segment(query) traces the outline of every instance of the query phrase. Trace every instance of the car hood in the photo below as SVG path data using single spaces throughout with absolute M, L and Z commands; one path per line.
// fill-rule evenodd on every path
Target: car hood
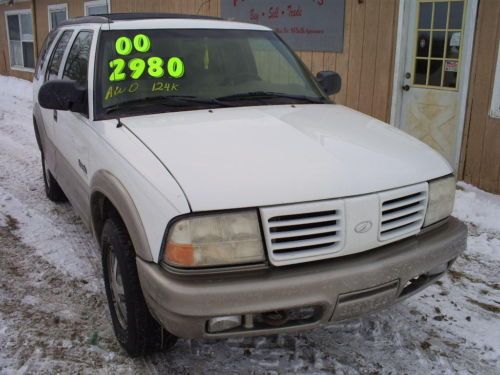
M 453 171 L 445 159 L 425 144 L 389 125 L 341 105 L 316 104 L 243 107 L 168 113 L 125 118 L 121 121 L 157 156 L 178 182 L 184 191 L 193 211 L 200 211 L 262 206 L 319 200 L 365 194 L 417 183 L 440 177 Z

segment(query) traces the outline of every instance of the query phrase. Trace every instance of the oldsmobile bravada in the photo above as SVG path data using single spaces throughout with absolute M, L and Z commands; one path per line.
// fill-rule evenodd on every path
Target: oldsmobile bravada
M 40 149 L 47 197 L 55 202 L 68 199 L 100 244 L 107 297 L 116 337 L 130 355 L 140 355 L 174 344 L 176 337 L 211 338 L 292 332 L 348 319 L 388 306 L 423 289 L 445 273 L 466 246 L 466 227 L 451 215 L 456 185 L 452 168 L 441 156 L 420 141 L 380 121 L 333 102 L 329 97 L 340 90 L 340 77 L 334 72 L 320 72 L 315 78 L 295 54 L 274 32 L 266 27 L 203 17 L 156 14 L 114 14 L 70 19 L 47 36 L 34 77 L 34 129 Z

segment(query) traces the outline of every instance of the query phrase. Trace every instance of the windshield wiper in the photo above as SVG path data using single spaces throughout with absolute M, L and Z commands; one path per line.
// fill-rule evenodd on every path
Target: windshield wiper
M 129 109 L 132 107 L 139 107 L 151 105 L 160 105 L 168 107 L 181 107 L 194 104 L 206 104 L 212 106 L 230 106 L 229 104 L 220 102 L 216 99 L 211 99 L 192 96 L 181 96 L 173 95 L 171 96 L 155 96 L 131 100 L 119 103 L 105 108 L 105 113 L 108 114 L 123 109 Z
M 300 101 L 304 101 L 309 103 L 320 104 L 327 103 L 326 99 L 318 97 L 311 97 L 303 95 L 299 95 L 289 94 L 276 92 L 258 91 L 254 91 L 256 92 L 251 92 L 234 94 L 225 96 L 217 97 L 216 100 L 219 101 L 232 101 L 254 99 L 270 99 L 277 98 L 290 99 Z

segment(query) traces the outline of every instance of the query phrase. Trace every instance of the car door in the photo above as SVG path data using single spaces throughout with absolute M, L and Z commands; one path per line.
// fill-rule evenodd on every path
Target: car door
M 44 144 L 44 156 L 48 167 L 57 180 L 56 155 L 58 146 L 55 137 L 55 127 L 57 120 L 57 111 L 49 109 L 41 108 L 40 109 L 46 136 L 46 144 Z M 43 77 L 37 77 L 36 84 L 41 86 L 41 84 L 57 78 L 60 68 L 62 59 L 67 46 L 74 30 L 64 30 L 59 36 L 58 40 L 52 50 L 48 64 Z
M 89 151 L 90 139 L 94 134 L 89 117 L 89 108 L 87 103 L 87 109 L 82 114 L 70 111 L 58 111 L 57 126 L 55 135 L 59 153 L 57 161 L 59 172 L 58 181 L 73 205 L 86 222 L 90 218 L 89 205 L 90 182 L 89 169 Z M 69 44 L 60 75 L 60 79 L 73 81 L 79 86 L 88 89 L 89 62 L 94 36 L 94 31 L 85 29 L 75 30 L 75 35 Z

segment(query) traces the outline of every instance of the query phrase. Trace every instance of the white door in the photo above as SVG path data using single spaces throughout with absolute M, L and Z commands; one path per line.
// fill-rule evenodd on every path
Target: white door
M 418 138 L 438 151 L 456 168 L 461 144 L 461 132 L 463 120 L 460 115 L 461 107 L 465 105 L 462 93 L 467 88 L 468 66 L 464 66 L 464 60 L 469 61 L 466 55 L 472 52 L 463 47 L 471 36 L 466 34 L 473 29 L 475 20 L 470 15 L 470 3 L 475 0 L 450 0 L 446 1 L 424 0 L 406 1 L 407 8 L 407 41 L 406 50 L 401 52 L 406 54 L 401 88 L 402 96 L 399 123 L 401 129 Z
M 90 180 L 88 172 L 89 166 L 90 139 L 92 139 L 93 133 L 88 115 L 88 105 L 87 110 L 82 113 L 77 113 L 70 111 L 58 111 L 56 138 L 57 148 L 59 152 L 56 158 L 59 168 L 58 180 L 73 205 L 84 219 L 89 219 L 88 205 Z M 60 77 L 64 80 L 70 80 L 76 82 L 80 88 L 88 88 L 88 77 L 90 53 L 94 37 L 94 31 L 85 29 L 75 30 L 74 38 L 70 41 L 60 73 Z

